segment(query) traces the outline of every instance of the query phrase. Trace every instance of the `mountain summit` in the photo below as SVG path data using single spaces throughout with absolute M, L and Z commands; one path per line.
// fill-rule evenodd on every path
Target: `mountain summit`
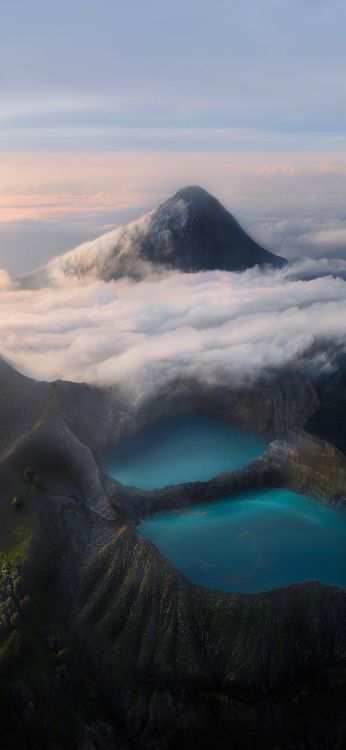
M 39 286 L 56 281 L 63 277 L 98 278 L 106 281 L 127 276 L 140 279 L 154 269 L 172 268 L 187 272 L 210 270 L 242 271 L 255 265 L 280 267 L 286 262 L 284 258 L 270 253 L 255 242 L 216 198 L 200 187 L 190 186 L 182 189 L 152 211 L 139 219 L 116 229 L 53 259 L 46 267 L 35 272 L 22 280 L 24 285 Z
M 271 264 L 278 267 L 285 263 L 284 259 L 265 250 L 249 237 L 234 218 L 222 205 L 219 201 L 199 186 L 190 186 L 180 190 L 165 202 L 152 214 L 151 229 L 142 245 L 142 255 L 152 262 L 159 263 L 167 263 L 185 272 L 218 269 L 233 271 L 240 271 L 255 265 Z M 158 235 L 162 237 L 158 242 Z

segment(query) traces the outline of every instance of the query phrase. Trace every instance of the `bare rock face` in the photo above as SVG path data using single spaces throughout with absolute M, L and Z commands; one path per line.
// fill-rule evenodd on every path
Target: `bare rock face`
M 182 189 L 153 212 L 146 237 L 142 238 L 141 255 L 152 262 L 168 264 L 183 271 L 194 271 L 219 269 L 233 271 L 239 271 L 257 265 L 267 264 L 278 267 L 285 263 L 284 259 L 265 250 L 249 237 L 230 213 L 212 196 L 208 192 L 197 186 L 191 186 Z
M 346 465 L 345 456 L 333 446 L 323 441 L 318 440 L 307 433 L 296 435 L 292 435 L 291 442 L 276 441 L 271 444 L 269 452 L 269 458 L 273 469 L 280 467 L 285 475 L 285 484 L 294 487 L 303 493 L 316 498 L 321 502 L 344 506 L 346 493 Z

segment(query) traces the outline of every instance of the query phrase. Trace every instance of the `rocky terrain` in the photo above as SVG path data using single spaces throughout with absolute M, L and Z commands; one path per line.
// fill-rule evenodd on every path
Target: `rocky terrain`
M 230 271 L 240 271 L 257 265 L 279 267 L 286 263 L 285 259 L 264 249 L 247 234 L 229 212 L 212 196 L 199 186 L 183 188 L 156 209 L 130 224 L 121 226 L 54 259 L 45 267 L 22 278 L 22 285 L 36 288 L 47 284 L 58 283 L 67 278 L 91 279 L 96 278 L 106 281 L 127 276 L 140 279 L 151 273 L 169 269 L 178 269 L 185 272 L 220 269 Z
M 305 429 L 329 398 L 327 385 L 283 372 L 250 388 L 213 390 L 191 382 L 174 382 L 169 389 L 134 410 L 119 391 L 63 382 L 41 383 L 22 376 L 2 361 L 0 365 L 1 497 L 0 659 L 2 747 L 93 750 L 111 748 L 249 748 L 344 748 L 346 713 L 343 698 L 346 682 L 346 591 L 312 581 L 256 595 L 238 595 L 200 588 L 190 583 L 149 543 L 137 534 L 138 519 L 155 511 L 213 499 L 251 486 L 284 486 L 309 494 L 317 501 L 343 507 L 346 501 L 346 458 L 340 449 L 339 428 L 329 443 Z M 125 488 L 104 473 L 104 459 L 111 446 L 160 416 L 196 408 L 252 430 L 269 441 L 266 453 L 243 469 L 202 482 L 149 491 Z M 341 377 L 332 394 L 344 399 Z

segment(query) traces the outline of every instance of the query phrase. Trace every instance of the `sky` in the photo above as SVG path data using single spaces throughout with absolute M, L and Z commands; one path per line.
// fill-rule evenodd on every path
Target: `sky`
M 343 0 L 179 0 L 172 3 L 165 0 L 61 0 L 56 4 L 41 0 L 2 0 L 0 42 L 0 266 L 17 275 L 45 263 L 49 258 L 143 213 L 185 184 L 200 184 L 215 194 L 234 213 L 248 231 L 266 247 L 289 257 L 334 255 L 342 258 L 346 251 L 346 47 L 344 39 L 346 4 Z

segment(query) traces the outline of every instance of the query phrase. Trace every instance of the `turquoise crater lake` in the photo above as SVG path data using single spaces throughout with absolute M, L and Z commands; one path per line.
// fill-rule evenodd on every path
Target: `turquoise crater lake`
M 230 592 L 256 593 L 306 580 L 318 580 L 323 583 L 346 586 L 346 513 L 321 506 L 305 497 L 283 489 L 266 489 L 243 492 L 225 499 L 194 506 L 184 511 L 168 512 L 145 519 L 139 526 L 139 532 L 152 543 L 193 583 Z
M 189 413 L 160 420 L 135 435 L 124 440 L 109 456 L 107 469 L 110 475 L 121 483 L 145 489 L 160 488 L 167 485 L 196 481 L 205 481 L 221 473 L 243 467 L 251 460 L 262 454 L 266 448 L 266 444 L 251 433 L 231 425 L 219 419 L 199 413 Z

